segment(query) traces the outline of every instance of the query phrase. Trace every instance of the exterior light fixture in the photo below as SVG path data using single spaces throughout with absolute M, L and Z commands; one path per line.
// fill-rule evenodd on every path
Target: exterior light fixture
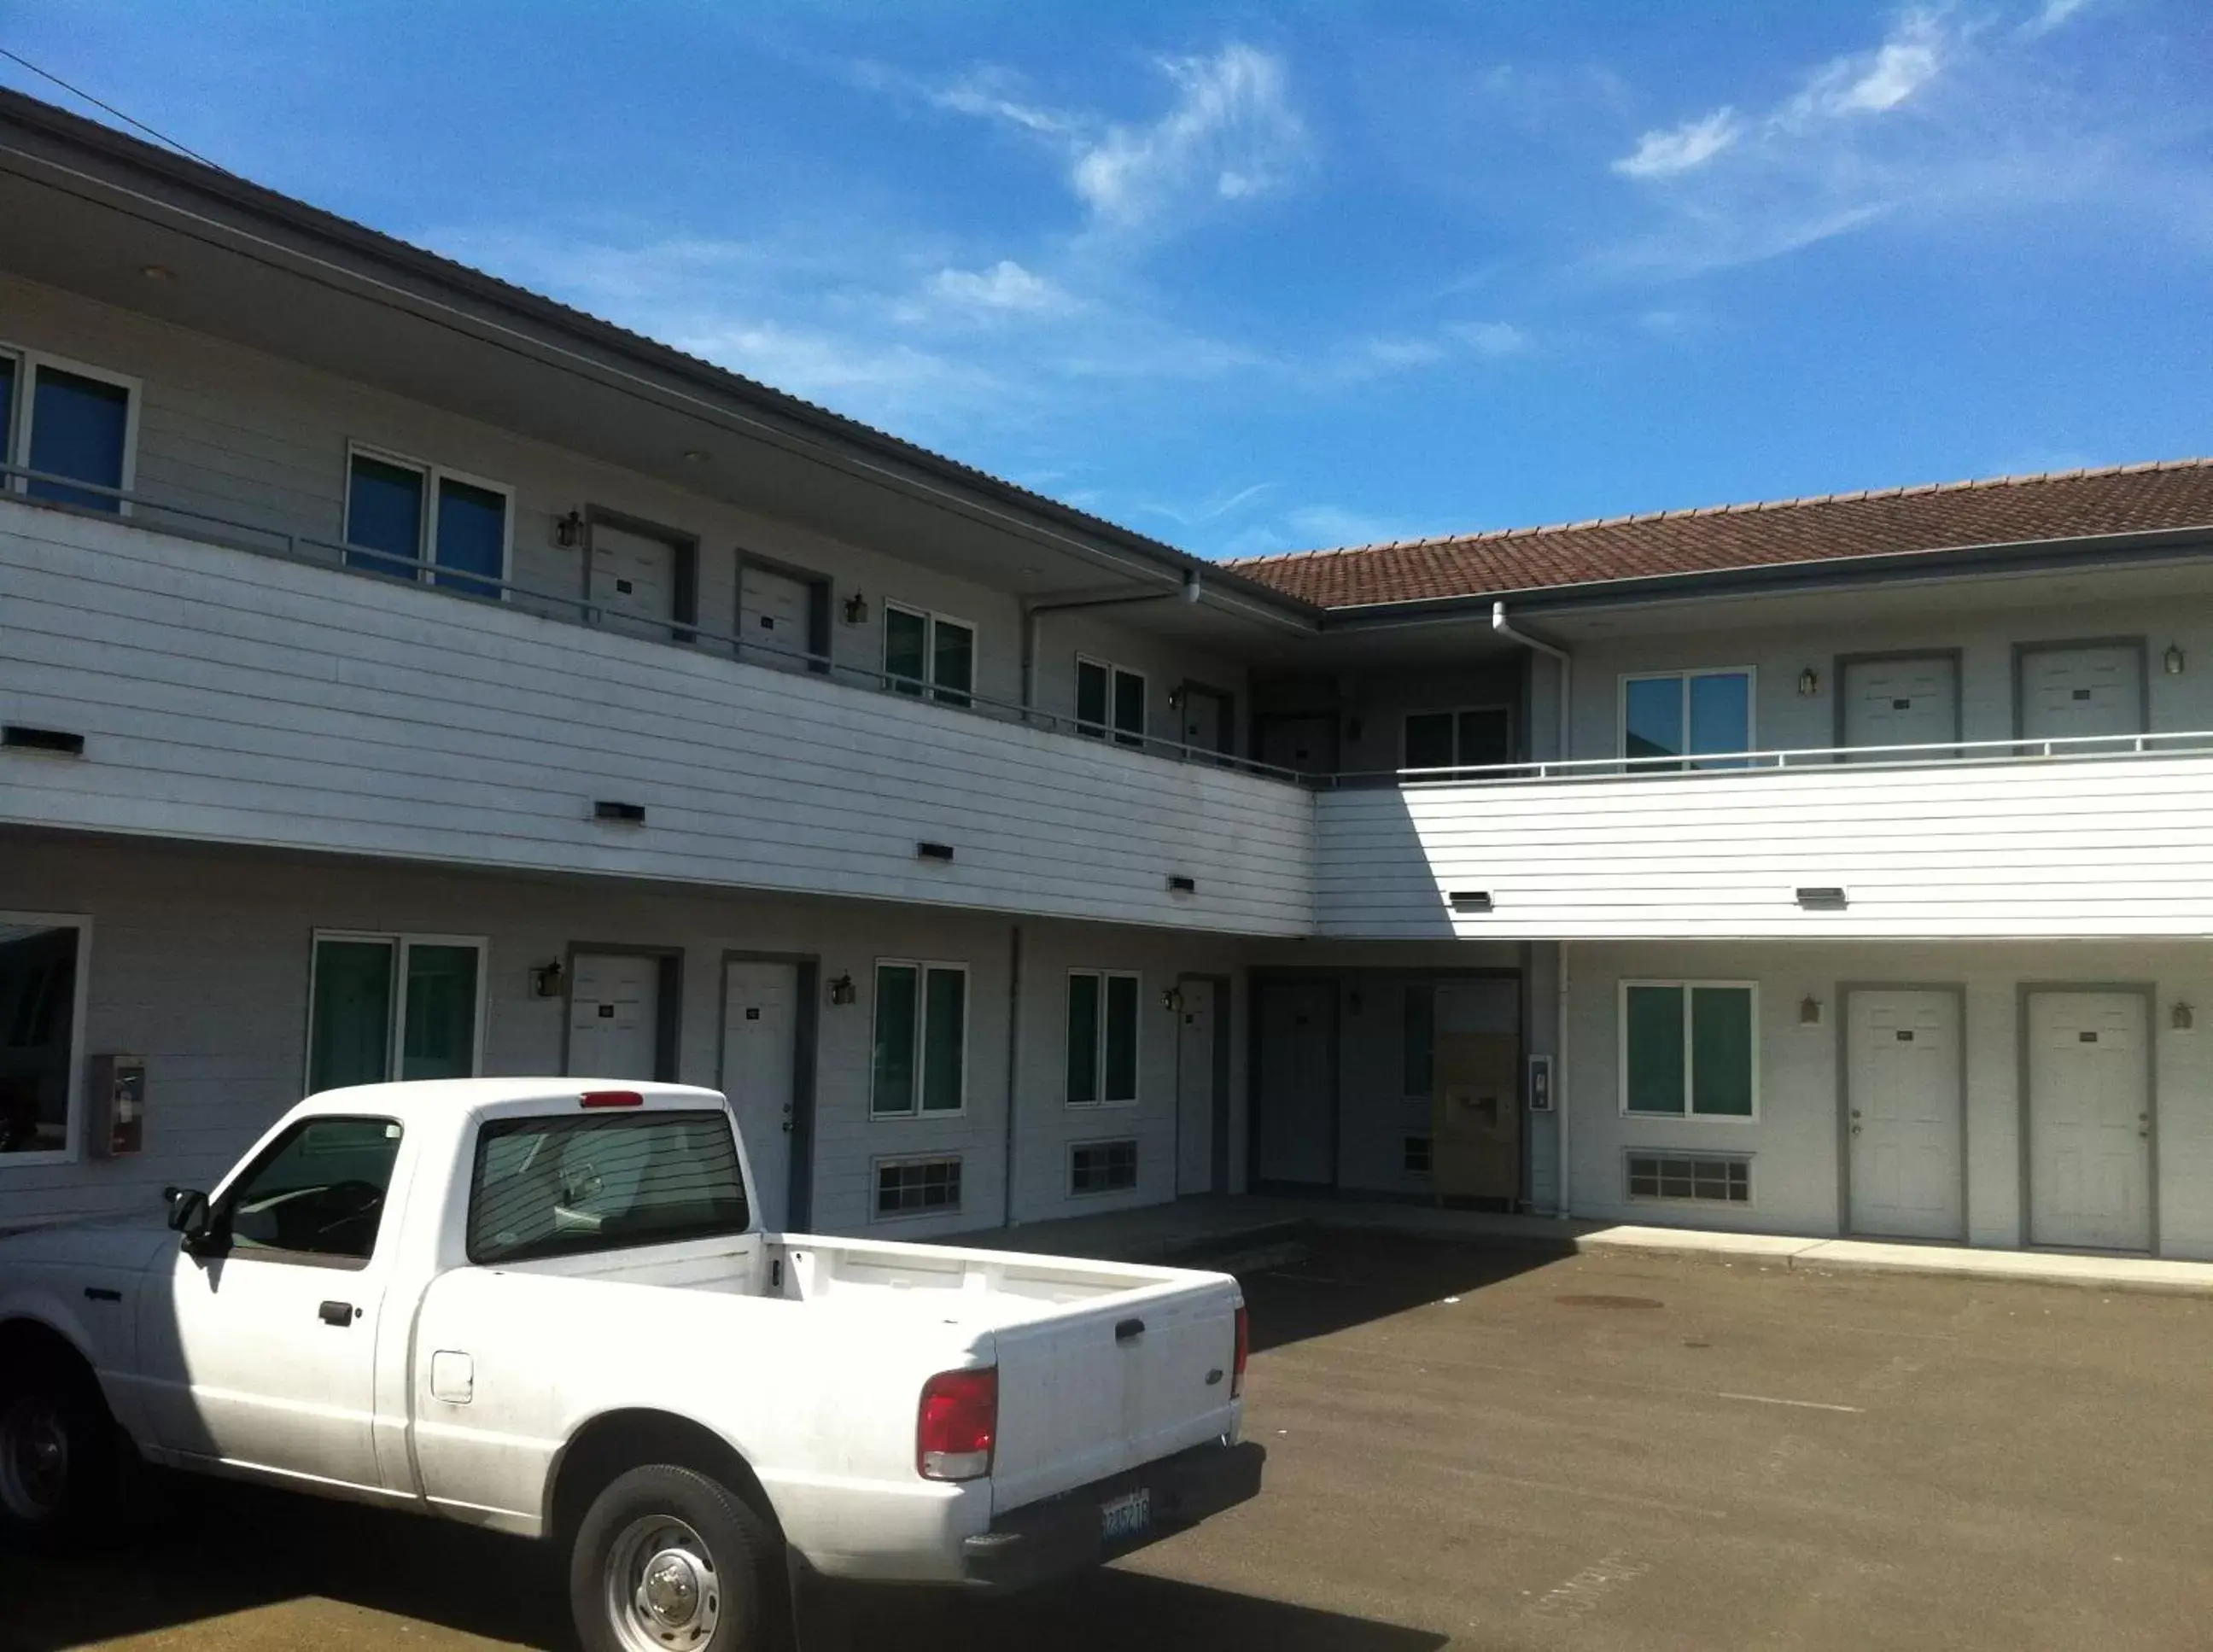
M 1809 993 L 1801 999 L 1799 1008 L 1798 1020 L 1801 1026 L 1819 1026 L 1822 1020 L 1822 1003 L 1816 997 Z
M 556 520 L 554 525 L 554 537 L 557 546 L 564 549 L 576 549 L 582 544 L 585 523 L 580 512 L 573 509 Z
M 1797 680 L 1797 693 L 1803 698 L 1812 698 L 1818 694 L 1820 687 L 1820 676 L 1816 670 L 1809 667 L 1801 670 Z
M 2186 660 L 2185 653 L 2177 644 L 2170 643 L 2164 652 L 2163 658 L 2164 671 L 2169 675 L 2179 675 L 2184 673 Z
M 156 263 L 150 263 L 142 266 L 139 272 L 142 277 L 152 282 L 163 283 L 173 281 L 175 277 L 175 271 L 168 266 Z
M 2170 1026 L 2173 1031 L 2186 1033 L 2194 1031 L 2194 1012 L 2192 1007 L 2186 1002 L 2177 1001 L 2172 1007 L 2170 1013 Z
M 828 1002 L 834 1006 L 850 1006 L 857 1001 L 857 988 L 850 972 L 842 972 L 827 984 Z
M 557 998 L 562 995 L 564 978 L 564 966 L 558 959 L 532 969 L 528 972 L 532 996 L 543 999 Z
M 865 625 L 869 620 L 869 606 L 864 594 L 857 589 L 843 603 L 844 622 L 850 625 Z
M 1179 988 L 1171 987 L 1163 991 L 1161 996 L 1161 1006 L 1165 1012 L 1174 1013 L 1182 1009 L 1182 996 Z
M 682 456 L 688 464 L 702 464 L 707 461 L 709 455 L 705 450 L 693 448 L 685 449 Z

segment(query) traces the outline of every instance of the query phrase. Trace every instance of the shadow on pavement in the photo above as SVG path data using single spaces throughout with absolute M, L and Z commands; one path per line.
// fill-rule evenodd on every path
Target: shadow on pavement
M 0 1552 L 0 1652 L 59 1652 L 120 1637 L 155 1634 L 172 1652 L 292 1652 L 292 1649 L 405 1646 L 436 1652 L 450 1634 L 560 1652 L 572 1650 L 562 1568 L 551 1552 L 528 1542 L 393 1514 L 236 1485 L 213 1484 L 174 1488 L 172 1507 L 87 1558 L 41 1558 Z M 994 1601 L 919 1590 L 857 1592 L 845 1603 L 844 1631 L 807 1648 L 896 1646 L 910 1652 L 1027 1652 L 1046 1647 L 1074 1652 L 1267 1646 L 1274 1652 L 1434 1652 L 1444 1636 L 1112 1569 L 1024 1595 Z M 405 1620 L 403 1624 L 280 1609 L 306 1597 Z

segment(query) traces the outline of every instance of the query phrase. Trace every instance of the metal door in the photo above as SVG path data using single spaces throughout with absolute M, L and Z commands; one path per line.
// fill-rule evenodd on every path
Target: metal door
M 666 640 L 674 615 L 676 547 L 668 541 L 628 530 L 601 520 L 590 524 L 588 599 L 599 610 L 600 623 L 608 627 Z
M 735 1112 L 754 1184 L 759 1223 L 771 1232 L 787 1227 L 790 1210 L 791 1148 L 796 1106 L 798 965 L 775 961 L 732 961 L 725 966 L 721 1086 Z
M 1846 1095 L 1851 1232 L 1869 1235 L 1958 1240 L 1965 1237 L 1962 1167 L 1961 1026 L 1959 996 L 1943 990 L 1860 989 L 1848 994 Z
M 1216 987 L 1211 980 L 1186 979 L 1178 984 L 1180 998 L 1178 1053 L 1178 1194 L 1192 1194 L 1217 1191 L 1214 1178 L 1214 1142 L 1218 1082 L 1216 1056 L 1217 1021 Z
M 807 581 L 748 562 L 741 576 L 740 633 L 741 656 L 753 662 L 785 669 L 808 669 L 812 591 Z
M 1337 985 L 1332 982 L 1276 982 L 1263 983 L 1256 989 L 1254 1013 L 1259 1038 L 1258 1064 L 1253 1094 L 1256 1181 L 1332 1186 L 1335 1180 L 1336 1036 Z
M 2145 729 L 2142 653 L 2133 643 L 2032 649 L 2023 653 L 2020 664 L 2021 721 L 2023 737 L 2032 739 L 2137 735 Z
M 2152 1124 L 2145 1003 L 2137 993 L 2045 990 L 2027 995 L 2030 1243 L 2086 1248 L 2147 1252 L 2151 1245 L 2150 1160 Z
M 1959 738 L 1959 698 L 1957 663 L 1950 655 L 1918 658 L 1848 661 L 1842 668 L 1840 689 L 1844 710 L 1843 745 L 1849 747 L 1942 746 Z
M 567 1066 L 570 1074 L 595 1077 L 649 1080 L 658 1077 L 660 960 L 639 954 L 578 953 L 573 960 Z

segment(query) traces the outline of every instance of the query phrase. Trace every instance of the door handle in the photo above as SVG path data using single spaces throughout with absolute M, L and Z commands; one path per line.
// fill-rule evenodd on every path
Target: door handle
M 335 1326 L 348 1326 L 360 1312 L 351 1304 L 344 1301 L 326 1300 L 320 1303 L 318 1315 L 325 1324 Z
M 1115 1337 L 1118 1343 L 1127 1342 L 1143 1335 L 1145 1330 L 1143 1320 L 1137 1318 L 1129 1318 L 1121 1320 L 1115 1326 Z

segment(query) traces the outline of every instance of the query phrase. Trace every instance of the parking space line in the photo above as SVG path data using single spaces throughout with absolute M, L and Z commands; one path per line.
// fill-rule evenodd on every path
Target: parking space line
M 1856 1406 L 1786 1398 L 1732 1393 L 1719 1393 L 1716 1397 L 1728 1399 L 1850 1414 L 1864 1414 L 1864 1408 Z

